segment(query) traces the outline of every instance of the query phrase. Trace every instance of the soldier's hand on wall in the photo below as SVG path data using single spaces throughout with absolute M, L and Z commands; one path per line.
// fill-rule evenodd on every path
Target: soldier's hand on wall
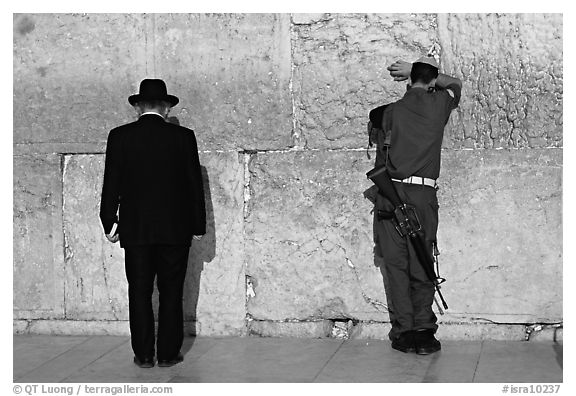
M 402 60 L 398 60 L 390 65 L 387 69 L 390 73 L 390 74 L 394 79 L 394 81 L 403 81 L 407 80 L 410 76 L 412 65 L 412 63 L 406 62 Z
M 198 241 L 202 239 L 202 235 L 193 235 L 193 240 L 198 240 Z

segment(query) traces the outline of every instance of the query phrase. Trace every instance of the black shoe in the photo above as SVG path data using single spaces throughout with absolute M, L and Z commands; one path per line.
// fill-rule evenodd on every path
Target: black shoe
M 143 358 L 142 360 L 140 359 L 136 356 L 134 356 L 134 363 L 140 367 L 141 368 L 150 368 L 154 367 L 154 359 L 150 357 Z
M 436 339 L 432 330 L 419 330 L 414 333 L 414 340 L 416 349 L 416 353 L 420 355 L 427 355 L 441 350 L 441 343 Z
M 158 366 L 161 367 L 170 367 L 179 363 L 183 361 L 183 355 L 180 353 L 178 353 L 178 354 L 175 358 L 167 360 L 163 359 L 162 360 L 158 360 Z
M 413 331 L 407 331 L 400 334 L 399 336 L 392 340 L 392 348 L 405 353 L 412 353 L 416 351 L 414 340 L 414 335 Z

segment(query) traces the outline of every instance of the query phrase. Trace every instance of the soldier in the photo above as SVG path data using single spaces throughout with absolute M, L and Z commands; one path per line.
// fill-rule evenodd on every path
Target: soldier
M 439 176 L 441 151 L 444 129 L 451 112 L 459 104 L 462 84 L 459 79 L 438 73 L 438 65 L 433 57 L 427 55 L 412 63 L 399 60 L 387 68 L 396 82 L 410 79 L 409 88 L 401 99 L 387 106 L 383 114 L 381 130 L 390 132 L 390 146 L 387 151 L 386 166 L 400 197 L 404 203 L 414 206 L 423 228 L 426 247 L 431 255 L 436 239 L 438 221 L 437 180 Z M 383 213 L 390 213 L 395 207 L 380 194 L 376 196 L 375 225 L 376 253 L 382 255 L 386 275 L 392 328 L 389 334 L 394 349 L 404 352 L 414 352 L 424 355 L 441 350 L 441 345 L 434 335 L 437 329 L 437 319 L 432 309 L 435 289 L 418 260 L 411 244 L 398 233 L 390 216 L 378 216 Z

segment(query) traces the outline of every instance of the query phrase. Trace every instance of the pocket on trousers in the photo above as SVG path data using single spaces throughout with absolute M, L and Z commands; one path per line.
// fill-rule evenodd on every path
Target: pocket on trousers
M 395 208 L 391 201 L 379 193 L 376 195 L 375 209 L 378 210 L 386 212 L 393 212 Z

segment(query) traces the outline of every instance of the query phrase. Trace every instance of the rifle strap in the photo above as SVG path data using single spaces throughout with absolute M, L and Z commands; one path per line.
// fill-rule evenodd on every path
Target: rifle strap
M 440 284 L 446 281 L 446 279 L 441 277 L 439 270 L 439 261 L 438 257 L 440 254 L 439 249 L 438 251 L 437 241 L 432 241 L 433 247 L 433 251 L 434 261 L 436 265 L 436 272 L 437 276 L 438 284 Z

